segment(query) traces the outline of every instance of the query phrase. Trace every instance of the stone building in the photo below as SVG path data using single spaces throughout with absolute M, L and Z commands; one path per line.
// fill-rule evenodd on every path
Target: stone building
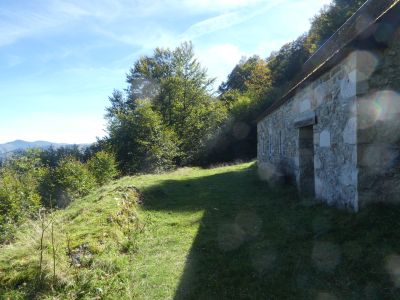
M 306 62 L 296 84 L 283 98 L 278 100 L 263 113 L 258 120 L 258 164 L 260 173 L 265 179 L 272 180 L 284 178 L 296 184 L 302 194 L 314 197 L 332 205 L 349 208 L 356 211 L 370 202 L 400 201 L 400 24 L 400 0 L 369 0 Z

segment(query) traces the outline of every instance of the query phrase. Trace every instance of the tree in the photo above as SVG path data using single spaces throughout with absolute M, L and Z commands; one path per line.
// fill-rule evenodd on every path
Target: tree
M 135 110 L 136 104 L 134 100 L 130 99 L 131 100 L 126 100 L 123 93 L 122 92 L 118 90 L 114 90 L 112 94 L 113 95 L 109 97 L 109 99 L 111 106 L 106 108 L 106 118 L 112 119 L 113 117 L 118 115 L 121 114 L 126 114 Z
M 245 81 L 245 85 L 248 92 L 250 94 L 257 99 L 261 98 L 272 86 L 271 77 L 271 72 L 269 67 L 266 61 L 259 59 L 251 71 L 250 76 Z
M 276 87 L 287 85 L 289 83 L 300 73 L 303 65 L 306 62 L 310 55 L 306 47 L 306 35 L 303 35 L 294 41 L 286 44 L 277 52 L 272 54 L 267 60 L 271 73 L 272 84 Z
M 259 71 L 263 70 L 263 73 L 268 73 L 267 68 L 265 61 L 258 56 L 255 55 L 247 59 L 244 56 L 240 61 L 234 68 L 228 76 L 227 81 L 222 83 L 219 88 L 219 93 L 223 94 L 229 91 L 236 90 L 242 93 L 248 91 L 249 87 L 247 83 L 250 81 L 255 79 L 254 76 L 255 76 L 254 72 L 258 67 Z M 262 78 L 266 80 L 268 78 Z M 264 82 L 267 84 L 269 82 Z
M 321 10 L 319 14 L 315 16 L 312 20 L 311 27 L 308 34 L 307 39 L 307 47 L 310 54 L 314 53 L 317 49 L 323 45 L 347 20 L 349 18 L 358 10 L 365 1 L 366 0 L 334 0 L 330 5 L 326 6 Z
M 116 91 L 110 98 L 111 106 L 107 109 L 108 129 L 111 143 L 121 167 L 126 172 L 167 169 L 174 165 L 182 165 L 194 162 L 204 148 L 207 137 L 216 130 L 226 116 L 226 109 L 210 95 L 213 79 L 208 79 L 206 71 L 195 57 L 192 44 L 185 42 L 174 50 L 157 48 L 151 56 L 143 56 L 134 65 L 127 77 L 128 87 L 125 91 L 125 95 Z M 162 154 L 161 149 L 169 153 Z M 149 153 L 145 147 L 152 149 Z
M 213 163 L 238 159 L 252 159 L 256 154 L 256 146 L 257 140 L 255 119 L 260 111 L 260 107 L 266 95 L 272 88 L 272 84 L 271 71 L 266 60 L 262 59 L 258 56 L 253 56 L 247 59 L 242 58 L 229 75 L 226 81 L 219 88 L 220 93 L 219 100 L 227 109 L 229 113 L 229 117 L 220 130 L 216 132 L 209 140 L 207 151 L 204 155 L 203 162 Z
M 85 156 L 84 152 L 80 149 L 78 145 L 74 145 L 72 146 L 68 146 L 57 148 L 51 147 L 45 150 L 40 151 L 39 156 L 42 163 L 47 167 L 51 168 L 55 168 L 62 159 L 66 157 L 73 157 L 78 160 L 83 162 L 85 158 Z
M 162 120 L 161 115 L 153 109 L 150 100 L 137 100 L 138 105 L 135 111 L 129 114 L 119 114 L 110 121 L 108 129 L 110 137 L 110 142 L 113 146 L 120 168 L 124 173 L 151 172 L 157 172 L 169 169 L 174 166 L 174 160 L 178 155 L 177 143 L 175 133 L 166 127 Z

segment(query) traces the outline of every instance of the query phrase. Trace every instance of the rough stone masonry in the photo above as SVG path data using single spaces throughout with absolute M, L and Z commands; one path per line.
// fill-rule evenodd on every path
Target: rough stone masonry
M 263 179 L 273 182 L 285 180 L 295 183 L 303 195 L 317 198 L 331 205 L 347 208 L 357 211 L 370 202 L 400 202 L 400 6 L 400 0 L 370 0 L 335 33 L 310 59 L 304 66 L 303 71 L 298 77 L 297 83 L 285 96 L 274 103 L 258 120 L 258 160 L 259 172 Z

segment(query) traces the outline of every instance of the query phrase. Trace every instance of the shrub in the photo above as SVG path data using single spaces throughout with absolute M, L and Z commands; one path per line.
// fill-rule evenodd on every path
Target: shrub
M 23 156 L 9 160 L 0 170 L 0 242 L 3 242 L 11 237 L 13 229 L 29 216 L 31 216 L 38 210 L 41 205 L 41 197 L 39 192 L 39 188 L 43 179 L 46 175 L 47 169 L 42 166 L 35 152 L 31 152 Z
M 118 175 L 117 167 L 115 158 L 114 154 L 104 151 L 99 151 L 92 156 L 87 163 L 87 167 L 90 172 L 94 177 L 98 185 L 103 185 L 107 183 L 111 180 Z
M 48 186 L 52 189 L 52 198 L 58 207 L 64 207 L 78 197 L 86 196 L 95 185 L 95 179 L 84 164 L 69 156 L 67 156 L 60 161 L 58 165 L 53 171 L 49 180 Z

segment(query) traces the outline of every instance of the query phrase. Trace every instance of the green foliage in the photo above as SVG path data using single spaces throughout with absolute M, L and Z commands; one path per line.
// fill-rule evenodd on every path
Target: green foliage
M 100 151 L 96 153 L 88 160 L 87 165 L 89 171 L 95 178 L 98 185 L 103 185 L 107 183 L 117 176 L 118 174 L 117 166 L 114 154 L 104 151 Z
M 335 0 L 329 5 L 322 9 L 318 15 L 313 18 L 311 28 L 308 34 L 307 39 L 308 49 L 310 53 L 313 53 L 327 41 L 344 23 L 349 18 L 359 9 L 362 4 L 364 4 L 365 0 Z
M 42 206 L 53 207 L 65 207 L 76 198 L 85 195 L 96 185 L 103 185 L 117 175 L 116 165 L 114 156 L 104 151 L 96 152 L 86 165 L 77 160 L 76 156 L 83 158 L 82 152 L 77 148 L 61 148 L 63 149 L 35 150 L 30 150 L 22 152 L 6 160 L 0 168 L 0 243 L 11 239 L 16 228 L 30 217 L 36 217 L 38 211 Z M 70 152 L 75 156 L 68 156 Z
M 169 169 L 174 166 L 174 159 L 177 155 L 177 143 L 175 134 L 163 124 L 161 116 L 157 111 L 153 109 L 149 100 L 137 100 L 138 105 L 134 112 L 127 114 L 117 114 L 109 124 L 110 141 L 116 153 L 118 161 L 123 172 L 127 173 L 144 172 L 157 172 Z
M 214 163 L 238 160 L 248 160 L 256 157 L 256 125 L 254 120 L 260 112 L 261 108 L 265 107 L 266 95 L 273 91 L 271 72 L 268 62 L 257 56 L 253 56 L 248 59 L 242 59 L 239 63 L 232 71 L 227 80 L 219 88 L 220 93 L 219 100 L 228 111 L 228 117 L 218 131 L 211 135 L 208 140 L 208 147 L 204 153 L 200 162 L 205 165 Z
M 144 172 L 157 172 L 169 169 L 177 165 L 193 163 L 206 146 L 205 141 L 220 125 L 226 117 L 226 108 L 210 96 L 209 91 L 213 80 L 207 78 L 206 71 L 195 58 L 192 43 L 185 43 L 173 50 L 156 48 L 152 56 L 146 56 L 139 59 L 126 77 L 129 84 L 126 95 L 116 90 L 110 98 L 111 105 L 107 110 L 109 141 L 123 172 L 127 173 Z
M 253 56 L 248 59 L 244 58 L 237 64 L 228 76 L 227 81 L 222 83 L 219 88 L 220 93 L 223 95 L 228 92 L 233 91 L 237 91 L 241 93 L 245 93 L 250 91 L 256 95 L 260 94 L 271 86 L 270 70 L 266 61 L 262 59 L 258 56 Z
M 23 225 L 17 233 L 13 243 L 2 246 L 0 253 L 0 299 L 62 299 L 99 298 L 99 296 L 112 299 L 117 296 L 124 300 L 129 293 L 133 285 L 126 285 L 125 276 L 136 272 L 130 269 L 133 256 L 141 239 L 140 235 L 145 229 L 146 222 L 139 213 L 137 204 L 139 197 L 138 191 L 131 186 L 122 185 L 118 183 L 118 187 L 112 184 L 102 189 L 98 189 L 89 195 L 74 202 L 66 209 L 54 211 L 44 216 L 44 234 L 42 238 L 42 223 L 38 220 L 32 220 Z M 41 282 L 37 281 L 42 270 Z M 42 256 L 42 268 L 38 267 Z M 54 271 L 53 258 L 55 262 L 55 273 Z
M 40 162 L 37 151 L 29 151 L 25 156 L 19 157 L 9 160 L 0 170 L 0 243 L 10 238 L 14 228 L 27 218 L 35 213 L 41 205 L 41 197 L 39 192 L 39 188 L 46 175 L 47 171 Z
M 70 157 L 74 157 L 75 159 L 80 161 L 84 161 L 85 157 L 85 156 L 84 152 L 80 149 L 78 145 L 74 145 L 72 146 L 56 148 L 50 147 L 49 149 L 41 150 L 39 155 L 40 157 L 41 162 L 46 166 L 50 168 L 55 168 L 62 159 L 68 156 Z
M 65 207 L 74 200 L 79 197 L 87 195 L 91 189 L 95 187 L 96 182 L 94 176 L 89 171 L 85 165 L 72 157 L 69 156 L 64 158 L 59 162 L 57 167 L 49 174 L 48 181 L 51 183 L 47 185 L 51 193 L 51 201 L 55 202 L 58 207 Z
M 96 142 L 93 143 L 86 147 L 83 153 L 83 161 L 86 162 L 98 152 L 103 151 L 110 153 L 113 153 L 112 147 L 108 138 L 109 137 L 104 137 L 100 138 L 98 136 Z
M 136 253 L 139 249 L 138 245 L 140 240 L 139 239 L 144 230 L 145 226 L 144 222 L 140 217 L 137 209 L 137 205 L 140 200 L 141 195 L 139 191 L 135 186 L 129 186 L 125 188 L 120 187 L 116 190 L 122 198 L 119 204 L 120 210 L 116 214 L 111 217 L 112 222 L 116 224 L 123 235 L 124 239 L 121 244 L 121 251 L 124 253 Z
M 254 67 L 251 71 L 251 73 L 248 79 L 246 79 L 245 84 L 247 92 L 251 94 L 254 98 L 258 99 L 264 95 L 272 86 L 271 72 L 270 67 L 266 61 L 262 60 L 258 60 Z
M 280 50 L 272 54 L 268 59 L 268 66 L 271 70 L 272 84 L 276 87 L 287 85 L 289 83 L 298 76 L 304 63 L 309 58 L 310 54 L 307 49 L 306 42 L 306 35 L 303 35 L 294 41 L 286 44 L 282 46 Z

